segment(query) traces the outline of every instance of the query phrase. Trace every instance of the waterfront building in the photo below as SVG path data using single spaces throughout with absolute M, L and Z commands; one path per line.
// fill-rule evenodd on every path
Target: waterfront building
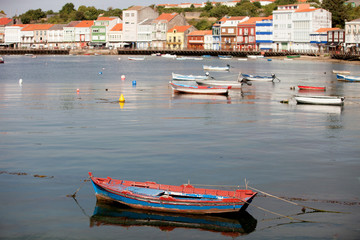
M 28 24 L 23 27 L 21 31 L 20 30 L 21 47 L 42 48 L 47 48 L 48 40 L 48 35 L 49 29 L 55 24 Z
M 64 41 L 63 36 L 64 31 L 63 30 L 66 25 L 67 24 L 54 24 L 53 26 L 49 28 L 48 35 L 48 45 L 47 47 L 51 49 L 57 49 L 62 45 Z
M 138 27 L 141 22 L 147 19 L 156 19 L 158 16 L 158 12 L 149 7 L 135 6 L 123 11 L 123 38 L 124 42 L 128 43 L 131 48 L 135 48 L 136 46 L 137 39 L 138 35 Z
M 152 37 L 153 29 L 153 24 L 152 26 L 153 19 L 147 19 L 139 23 L 138 28 L 138 34 L 137 38 L 136 47 L 138 49 L 149 49 L 151 46 Z
M 212 50 L 221 50 L 221 22 L 219 21 L 212 26 L 212 31 L 213 41 Z
M 310 42 L 312 49 L 316 49 L 320 52 L 324 52 L 325 48 L 326 50 L 328 46 L 328 33 L 329 31 L 340 30 L 339 28 L 321 28 L 316 31 L 311 33 L 310 34 Z
M 349 22 L 345 22 L 345 33 L 346 43 L 345 41 L 347 51 L 359 51 L 360 43 L 360 18 Z
M 213 50 L 213 39 L 212 30 L 207 30 L 207 32 L 205 32 L 204 41 L 204 50 Z
M 236 49 L 249 51 L 258 50 L 258 47 L 256 41 L 256 22 L 258 21 L 262 21 L 263 19 L 267 19 L 269 18 L 259 17 L 252 17 L 247 20 L 238 24 L 237 27 L 237 35 L 236 42 L 237 46 Z
M 108 33 L 108 47 L 111 48 L 120 48 L 126 45 L 123 41 L 123 23 L 117 23 Z
M 273 43 L 273 21 L 272 16 L 267 17 L 269 18 L 265 18 L 259 21 L 256 21 L 256 25 L 255 29 L 256 35 L 256 43 L 259 50 L 271 50 L 275 49 L 275 47 Z
M 12 25 L 13 24 L 13 20 L 11 18 L 7 18 L 3 17 L 5 18 L 0 18 L 0 44 L 5 42 L 5 27 L 8 26 Z
M 17 25 L 6 26 L 5 28 L 4 35 L 5 33 L 4 40 L 4 46 L 11 46 L 15 48 L 20 48 L 22 40 L 21 39 L 21 30 L 27 25 L 23 24 L 15 24 Z
M 75 48 L 75 26 L 79 24 L 81 22 L 79 21 L 72 21 L 63 28 L 63 43 L 61 47 L 64 48 Z
M 75 26 L 74 31 L 75 37 L 75 41 L 77 45 L 77 47 L 83 48 L 88 46 L 88 45 L 91 40 L 91 28 L 94 24 L 94 21 L 92 20 L 84 20 L 86 21 L 82 21 Z
M 175 26 L 181 26 L 188 25 L 188 24 L 184 16 L 177 13 L 163 13 L 153 21 L 153 29 L 151 47 L 155 49 L 164 49 L 166 46 L 166 37 L 168 30 L 174 27 Z
M 103 47 L 106 45 L 107 41 L 107 32 L 115 26 L 116 24 L 121 22 L 121 19 L 118 17 L 98 17 L 98 19 L 94 21 L 94 23 L 91 27 L 91 40 L 90 45 L 92 46 Z
M 185 26 L 176 26 L 169 30 L 167 34 L 167 48 L 173 50 L 180 50 L 184 49 L 187 45 L 187 38 L 189 33 L 194 31 L 197 29 L 191 25 L 187 25 Z
M 327 41 L 326 48 L 327 52 L 341 51 L 342 50 L 345 48 L 345 40 L 346 42 L 345 30 L 343 29 L 338 29 L 334 28 L 333 30 L 328 30 L 327 33 Z
M 331 28 L 332 20 L 332 13 L 323 9 L 307 8 L 309 9 L 302 9 L 296 10 L 293 14 L 292 18 L 293 22 L 292 26 L 293 34 L 291 50 L 301 51 L 314 50 L 318 50 L 318 47 L 314 46 L 315 45 L 310 44 L 310 34 L 321 28 Z
M 289 50 L 292 48 L 293 38 L 293 20 L 292 22 L 293 13 L 298 10 L 310 8 L 310 4 L 294 4 L 292 5 L 282 5 L 278 6 L 278 9 L 273 11 L 273 38 L 276 45 L 276 51 Z
M 226 17 L 221 20 L 221 24 L 220 29 L 221 29 L 220 34 L 221 34 L 220 39 L 220 49 L 223 50 L 236 50 L 237 46 L 237 32 L 238 24 L 246 21 L 249 20 L 249 16 L 239 16 L 235 17 Z
M 188 39 L 187 48 L 190 49 L 198 50 L 202 50 L 206 49 L 205 46 L 205 37 L 210 35 L 210 39 L 212 39 L 211 30 L 197 30 L 199 31 L 194 31 L 188 34 Z M 207 46 L 207 49 L 211 49 L 211 46 Z M 209 37 L 207 38 L 209 41 Z M 206 43 L 209 44 L 209 42 Z

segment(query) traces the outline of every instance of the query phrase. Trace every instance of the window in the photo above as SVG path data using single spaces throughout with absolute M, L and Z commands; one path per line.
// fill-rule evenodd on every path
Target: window
M 239 31 L 239 35 L 242 35 L 242 28 L 240 28 Z
M 224 28 L 222 28 L 222 32 L 225 33 L 226 31 L 226 29 Z

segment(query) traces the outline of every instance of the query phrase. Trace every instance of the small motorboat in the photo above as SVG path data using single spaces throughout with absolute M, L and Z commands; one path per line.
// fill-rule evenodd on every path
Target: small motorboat
M 255 75 L 245 74 L 241 73 L 241 76 L 247 81 L 256 81 L 271 82 L 275 80 L 277 75 L 273 74 L 270 76 L 263 76 Z
M 232 87 L 214 87 L 197 85 L 193 85 L 177 84 L 170 82 L 170 85 L 175 92 L 183 93 L 200 94 L 207 94 L 224 95 L 228 95 L 228 90 Z
M 3 64 L 4 62 L 4 61 L 3 57 L 0 57 L 0 64 Z
M 302 95 L 297 95 L 294 97 L 297 103 L 301 104 L 305 104 L 324 105 L 331 105 L 340 106 L 344 104 L 344 101 L 345 97 L 333 96 L 320 96 Z
M 309 86 L 300 85 L 298 85 L 299 90 L 308 90 L 321 91 L 325 91 L 326 89 L 326 87 Z
M 128 207 L 146 210 L 165 212 L 193 214 L 233 213 L 245 210 L 251 202 L 257 193 L 246 189 L 239 189 L 234 191 L 211 189 L 201 188 L 197 188 L 189 184 L 184 184 L 179 186 L 160 184 L 153 182 L 138 182 L 123 180 L 117 180 L 109 177 L 105 178 L 94 177 L 89 171 L 90 178 L 94 188 L 97 199 L 102 200 L 114 201 L 128 206 Z
M 218 58 L 222 60 L 228 60 L 234 58 L 230 55 L 218 55 Z
M 227 66 L 224 67 L 214 66 L 203 65 L 203 69 L 209 71 L 230 71 L 230 66 L 228 63 Z
M 173 73 L 172 74 L 172 79 L 174 80 L 191 81 L 202 80 L 209 79 L 209 74 L 203 75 L 184 75 Z

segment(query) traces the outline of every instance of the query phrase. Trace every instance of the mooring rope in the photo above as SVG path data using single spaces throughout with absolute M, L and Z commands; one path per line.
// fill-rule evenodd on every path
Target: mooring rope
M 272 197 L 276 199 L 281 200 L 283 201 L 294 205 L 299 206 L 305 209 L 311 209 L 317 212 L 337 213 L 343 213 L 345 212 L 334 211 L 324 210 L 307 206 L 300 204 L 297 203 L 283 198 L 279 197 L 276 196 L 265 192 L 249 186 L 247 187 L 253 190 L 261 193 L 270 197 Z
M 67 195 L 67 197 L 71 197 L 75 199 L 76 195 L 78 192 L 87 181 L 89 178 L 90 180 L 90 176 L 84 180 L 83 181 L 79 188 L 73 193 L 75 194 Z

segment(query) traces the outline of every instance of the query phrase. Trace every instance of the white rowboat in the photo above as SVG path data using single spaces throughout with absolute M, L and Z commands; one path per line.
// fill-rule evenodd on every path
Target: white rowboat
M 172 82 L 170 82 L 170 85 L 175 92 L 183 93 L 198 94 L 207 94 L 224 95 L 228 95 L 228 89 L 230 88 L 218 87 L 208 87 L 204 86 L 192 85 L 176 84 Z
M 343 105 L 345 97 L 331 96 L 318 96 L 302 95 L 298 95 L 294 97 L 297 103 L 302 104 L 306 104 L 325 105 L 334 105 L 339 106 Z
M 221 87 L 231 87 L 231 89 L 235 89 L 233 88 L 240 89 L 242 87 L 242 83 L 238 81 L 230 81 L 212 80 L 196 80 L 196 82 L 200 85 L 204 86 Z

